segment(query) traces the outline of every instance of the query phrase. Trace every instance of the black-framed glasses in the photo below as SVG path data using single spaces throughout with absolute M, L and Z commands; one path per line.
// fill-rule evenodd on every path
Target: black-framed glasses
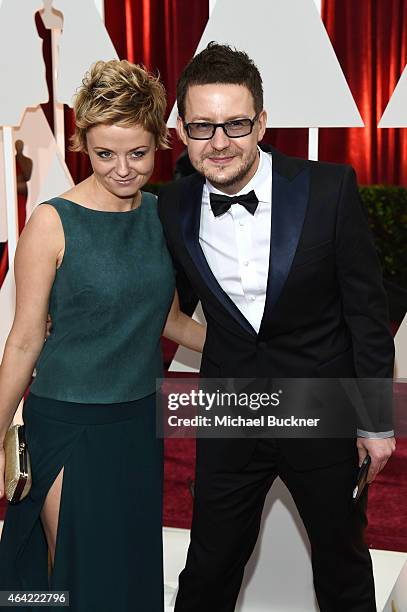
M 253 127 L 259 115 L 259 113 L 254 116 L 254 119 L 246 118 L 236 119 L 221 123 L 200 122 L 184 123 L 184 127 L 189 137 L 189 138 L 197 140 L 211 140 L 215 134 L 217 128 L 221 127 L 228 138 L 238 138 L 246 136 L 252 133 Z

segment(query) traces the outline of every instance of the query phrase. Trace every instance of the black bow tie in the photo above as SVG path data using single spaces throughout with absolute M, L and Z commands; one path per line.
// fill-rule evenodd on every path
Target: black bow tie
M 248 193 L 237 196 L 227 196 L 216 193 L 210 193 L 210 203 L 214 216 L 217 217 L 223 214 L 229 210 L 232 204 L 238 203 L 245 207 L 247 211 L 254 215 L 258 205 L 258 199 L 254 190 L 253 190 Z

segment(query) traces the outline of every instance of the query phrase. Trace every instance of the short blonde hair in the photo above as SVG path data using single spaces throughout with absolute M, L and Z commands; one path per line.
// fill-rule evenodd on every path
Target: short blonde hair
M 168 141 L 168 129 L 164 120 L 164 115 L 166 107 L 166 97 L 165 90 L 159 78 L 148 72 L 144 67 L 130 63 L 126 60 L 97 61 L 86 74 L 74 98 L 75 131 L 71 139 L 71 151 L 87 151 L 86 131 L 90 128 L 99 124 L 127 126 L 140 125 L 146 130 L 154 135 L 157 147 L 163 149 L 169 148 Z

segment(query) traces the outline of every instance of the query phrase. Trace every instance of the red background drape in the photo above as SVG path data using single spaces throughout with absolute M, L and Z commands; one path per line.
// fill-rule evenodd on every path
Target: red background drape
M 365 124 L 365 128 L 327 128 L 320 130 L 319 159 L 353 164 L 362 184 L 377 183 L 407 185 L 407 129 L 380 129 L 376 127 L 407 61 L 407 0 L 324 0 L 322 16 L 330 38 Z M 143 64 L 150 69 L 159 71 L 168 93 L 168 112 L 174 103 L 176 81 L 186 63 L 193 55 L 208 19 L 208 0 L 193 2 L 189 0 L 105 0 L 105 24 L 120 57 Z M 307 157 L 307 129 L 273 129 L 267 131 L 265 141 L 273 144 L 286 153 Z M 171 179 L 175 160 L 182 149 L 174 134 L 172 151 L 159 152 L 153 180 L 164 181 Z M 68 153 L 67 161 L 75 181 L 82 180 L 90 170 L 85 157 Z M 72 132 L 72 113 L 68 111 L 66 125 L 68 134 Z M 250 13 L 248 18 L 255 19 Z
M 361 183 L 382 183 L 407 185 L 407 129 L 378 129 L 377 125 L 387 105 L 407 61 L 407 0 L 325 0 L 323 8 L 323 19 L 332 43 L 365 124 L 365 128 L 341 129 L 321 129 L 320 159 L 350 163 L 356 168 Z

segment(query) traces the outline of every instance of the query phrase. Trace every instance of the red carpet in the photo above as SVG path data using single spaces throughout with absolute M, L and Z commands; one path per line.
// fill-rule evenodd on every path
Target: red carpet
M 165 459 L 164 502 L 164 525 L 172 527 L 185 528 L 189 529 L 191 524 L 192 512 L 192 496 L 190 488 L 190 483 L 194 480 L 195 458 L 195 440 L 189 439 L 167 439 L 165 442 Z
M 397 449 L 382 472 L 370 487 L 369 494 L 369 508 L 368 515 L 369 523 L 367 531 L 367 541 L 370 548 L 407 552 L 407 439 L 399 439 L 397 443 Z

